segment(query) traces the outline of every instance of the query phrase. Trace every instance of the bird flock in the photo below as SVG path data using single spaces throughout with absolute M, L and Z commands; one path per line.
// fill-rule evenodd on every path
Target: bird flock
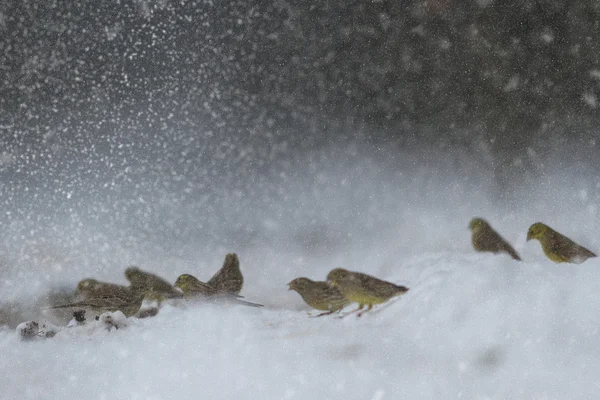
M 178 299 L 259 307 L 263 305 L 245 300 L 240 294 L 244 281 L 238 256 L 234 253 L 228 253 L 225 258 L 223 265 L 206 283 L 189 274 L 181 274 L 173 284 L 158 276 L 134 266 L 128 267 L 125 271 L 125 276 L 131 285 L 124 286 L 89 278 L 81 280 L 77 286 L 77 292 L 81 300 L 73 303 L 50 306 L 50 309 L 69 309 L 77 323 L 84 323 L 89 318 L 99 320 L 104 313 L 120 311 L 127 317 L 134 316 L 140 318 L 155 316 L 163 302 L 173 299 Z M 296 291 L 309 306 L 322 312 L 317 317 L 338 313 L 352 303 L 358 303 L 358 309 L 345 313 L 343 317 L 356 312 L 358 318 L 375 306 L 407 292 L 409 288 L 362 273 L 339 268 L 335 268 L 328 273 L 326 281 L 314 281 L 305 277 L 298 277 L 288 283 L 289 289 Z M 527 234 L 527 240 L 535 239 L 539 241 L 546 256 L 552 261 L 558 263 L 580 263 L 597 255 L 542 223 L 538 222 L 531 225 Z M 505 253 L 514 259 L 520 261 L 521 257 L 511 245 L 482 218 L 473 218 L 468 225 L 472 233 L 472 243 L 475 250 L 480 252 Z M 148 303 L 153 304 L 149 307 L 142 306 Z M 28 329 L 35 325 L 28 324 Z
M 127 317 L 133 316 L 144 317 L 156 315 L 161 304 L 168 299 L 204 299 L 221 302 L 227 302 L 260 308 L 262 305 L 243 300 L 239 293 L 243 286 L 243 276 L 240 269 L 239 257 L 235 254 L 231 253 L 226 255 L 223 265 L 206 284 L 192 275 L 188 274 L 179 275 L 174 285 L 156 275 L 134 266 L 128 267 L 125 271 L 125 276 L 130 283 L 127 287 L 90 278 L 80 281 L 77 286 L 77 293 L 84 299 L 73 303 L 52 306 L 51 309 L 67 308 L 76 313 L 81 323 L 85 319 L 85 315 L 98 319 L 101 313 L 120 311 Z M 148 309 L 141 308 L 144 301 L 157 303 L 157 305 Z
M 596 254 L 580 245 L 541 222 L 536 222 L 530 226 L 527 235 L 527 241 L 534 239 L 539 241 L 542 247 L 544 254 L 552 261 L 558 263 L 566 262 L 580 264 L 589 258 L 596 257 Z M 473 218 L 468 226 L 472 232 L 472 243 L 476 251 L 498 253 L 505 253 L 509 255 L 514 259 L 520 261 L 521 258 L 511 245 L 495 231 L 487 221 L 481 218 Z

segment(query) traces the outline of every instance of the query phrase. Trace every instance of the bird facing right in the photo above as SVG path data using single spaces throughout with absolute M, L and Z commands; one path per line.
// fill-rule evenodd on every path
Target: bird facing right
M 336 268 L 329 272 L 327 279 L 334 287 L 338 288 L 344 297 L 351 301 L 359 304 L 359 308 L 354 311 L 360 311 L 366 304 L 368 309 L 358 314 L 359 318 L 364 313 L 370 311 L 374 305 L 386 302 L 390 298 L 404 294 L 410 289 L 406 287 L 394 284 L 363 273 L 353 272 L 340 268 Z
M 475 250 L 481 252 L 506 253 L 516 260 L 522 260 L 518 254 L 510 244 L 495 231 L 487 221 L 481 218 L 474 218 L 470 221 L 469 228 L 472 232 L 472 243 Z
M 352 302 L 344 297 L 340 291 L 326 282 L 320 281 L 313 281 L 307 278 L 299 277 L 288 283 L 289 287 L 289 290 L 295 290 L 310 307 L 327 312 L 321 313 L 318 316 L 328 315 L 341 310 Z
M 540 242 L 545 255 L 551 260 L 557 263 L 566 262 L 580 264 L 589 258 L 596 257 L 596 254 L 585 248 L 579 245 L 567 237 L 559 233 L 541 222 L 538 222 L 531 225 L 528 231 L 527 240 L 536 239 Z

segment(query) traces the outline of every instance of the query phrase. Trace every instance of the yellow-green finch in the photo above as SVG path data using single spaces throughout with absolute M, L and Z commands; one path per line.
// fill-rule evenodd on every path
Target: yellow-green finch
M 308 305 L 317 310 L 326 311 L 317 315 L 317 317 L 338 312 L 352 302 L 346 299 L 338 289 L 323 281 L 313 281 L 307 278 L 299 277 L 288 283 L 289 289 L 297 292 Z
M 163 278 L 148 272 L 144 271 L 137 267 L 131 266 L 126 269 L 125 275 L 131 284 L 131 290 L 135 292 L 147 292 L 151 290 L 155 293 L 159 294 L 167 298 L 181 298 L 183 295 L 180 290 L 176 288 Z
M 487 221 L 481 218 L 474 218 L 470 221 L 469 228 L 472 232 L 472 243 L 475 250 L 481 252 L 506 253 L 516 260 L 521 260 L 521 258 L 511 245 L 494 230 Z
M 240 263 L 237 254 L 233 253 L 230 253 L 226 255 L 223 265 L 220 270 L 217 271 L 209 280 L 207 284 L 215 289 L 231 293 L 239 294 L 243 285 L 243 276 L 240 269 Z
M 239 304 L 256 307 L 261 307 L 263 305 L 242 300 L 240 295 L 216 289 L 213 287 L 199 280 L 195 277 L 189 274 L 183 274 L 178 277 L 175 283 L 175 287 L 181 289 L 184 295 L 184 297 L 192 299 L 206 299 L 229 302 L 230 301 L 235 304 Z
M 527 240 L 536 239 L 540 242 L 545 255 L 551 260 L 557 263 L 567 262 L 579 264 L 591 257 L 596 257 L 596 254 L 572 241 L 571 239 L 557 232 L 548 226 L 540 222 L 531 225 L 528 231 Z
M 369 275 L 357 272 L 353 272 L 340 268 L 336 268 L 329 272 L 327 279 L 330 284 L 339 289 L 343 296 L 352 302 L 359 303 L 359 308 L 352 312 L 361 311 L 366 304 L 368 309 L 358 314 L 359 317 L 366 312 L 370 311 L 374 305 L 383 303 L 393 297 L 406 293 L 410 289 L 377 278 Z

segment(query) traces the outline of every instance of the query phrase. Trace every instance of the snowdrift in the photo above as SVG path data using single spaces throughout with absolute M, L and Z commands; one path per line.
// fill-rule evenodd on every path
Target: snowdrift
M 165 305 L 157 317 L 140 320 L 130 318 L 122 328 L 107 330 L 105 324 L 64 329 L 50 339 L 25 342 L 11 329 L 0 331 L 0 383 L 3 398 L 118 399 L 212 398 L 217 399 L 297 399 L 320 398 L 335 399 L 458 398 L 489 399 L 530 398 L 596 398 L 600 392 L 596 367 L 600 364 L 598 281 L 600 277 L 600 260 L 593 259 L 581 265 L 556 265 L 540 257 L 520 263 L 502 255 L 448 252 L 423 254 L 398 263 L 385 278 L 412 288 L 407 294 L 359 318 L 310 318 L 294 291 L 280 295 L 296 307 L 267 307 L 260 309 L 240 306 L 222 307 L 211 305 Z

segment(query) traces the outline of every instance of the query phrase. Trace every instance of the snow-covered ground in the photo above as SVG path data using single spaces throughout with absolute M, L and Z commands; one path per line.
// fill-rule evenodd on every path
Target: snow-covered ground
M 215 180 L 218 185 L 188 196 L 174 188 L 109 192 L 106 199 L 86 193 L 96 182 L 85 182 L 69 199 L 50 193 L 44 198 L 23 196 L 24 208 L 0 214 L 4 229 L 0 246 L 0 323 L 8 324 L 0 328 L 0 399 L 399 399 L 597 399 L 600 395 L 600 285 L 600 260 L 594 258 L 580 265 L 556 265 L 545 258 L 538 243 L 524 241 L 528 226 L 541 220 L 593 251 L 599 253 L 600 191 L 595 170 L 583 174 L 579 168 L 551 170 L 525 186 L 515 184 L 506 200 L 503 191 L 494 187 L 493 176 L 464 157 L 461 164 L 445 154 L 395 154 L 394 150 L 337 149 L 289 160 L 286 168 L 250 179 L 228 172 L 233 178 Z M 70 328 L 47 340 L 23 342 L 14 330 L 17 322 L 47 318 L 58 325 L 67 323 L 39 311 L 45 304 L 44 293 L 57 288 L 72 290 L 80 279 L 91 277 L 126 285 L 122 270 L 133 263 L 173 281 L 184 272 L 207 281 L 230 251 L 238 253 L 246 280 L 242 294 L 250 301 L 262 303 L 265 308 L 165 305 L 157 317 L 127 321 L 127 326 L 117 330 Z M 409 293 L 361 318 L 308 318 L 308 308 L 297 293 L 287 290 L 286 283 L 299 276 L 322 280 L 335 266 L 364 272 L 410 287 Z M 526 261 L 518 263 L 507 256 L 475 253 L 470 243 L 469 220 L 476 216 L 485 217 L 516 249 Z M 146 178 L 142 175 L 131 178 L 135 185 Z
M 49 340 L 22 342 L 13 329 L 0 330 L 0 384 L 3 399 L 306 399 L 457 399 L 595 399 L 600 395 L 600 337 L 599 260 L 590 260 L 580 265 L 554 265 L 533 249 L 527 255 L 530 261 L 519 263 L 506 256 L 458 252 L 430 253 L 396 261 L 383 278 L 410 286 L 409 292 L 389 305 L 363 317 L 329 318 L 307 318 L 296 293 L 282 291 L 276 294 L 297 307 L 276 307 L 264 296 L 267 307 L 165 306 L 157 317 L 141 320 L 129 319 L 127 327 L 109 331 L 72 328 Z M 258 294 L 249 300 L 262 300 Z

